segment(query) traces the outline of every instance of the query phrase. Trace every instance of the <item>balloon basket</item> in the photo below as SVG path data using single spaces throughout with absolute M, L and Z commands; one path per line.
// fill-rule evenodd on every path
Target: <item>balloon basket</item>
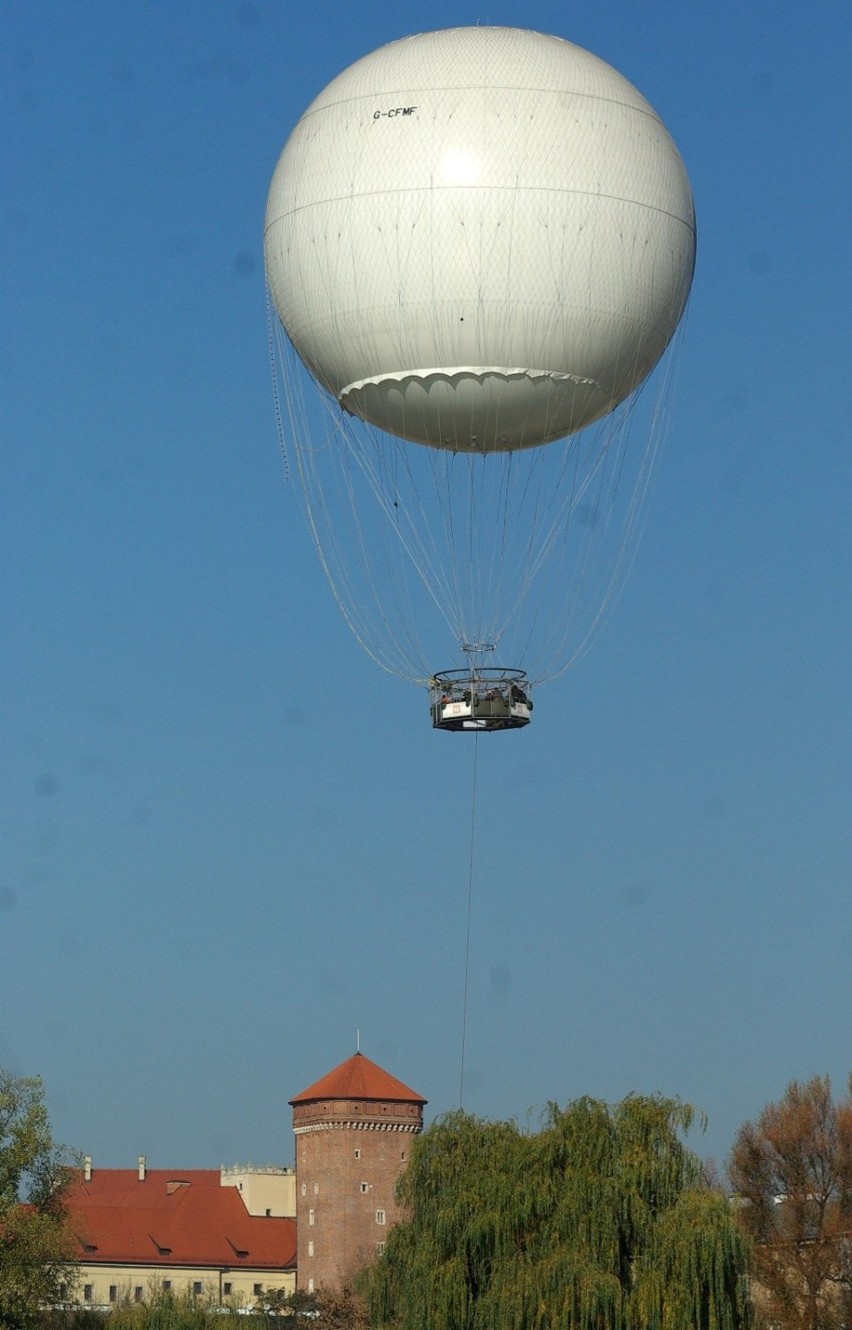
M 530 695 L 530 684 L 524 670 L 490 667 L 471 670 L 459 669 L 437 672 L 429 681 L 430 711 L 434 728 L 455 732 L 475 733 L 520 728 L 530 723 L 533 705 Z

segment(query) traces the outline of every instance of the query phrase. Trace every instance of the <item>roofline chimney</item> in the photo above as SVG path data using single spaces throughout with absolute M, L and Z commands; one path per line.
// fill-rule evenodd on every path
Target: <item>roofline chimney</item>
M 84 1181 L 87 1182 L 91 1181 L 92 1175 L 92 1155 L 85 1155 L 83 1160 L 84 1172 Z
M 145 1180 L 146 1176 L 146 1155 L 138 1155 L 138 1180 L 141 1182 Z

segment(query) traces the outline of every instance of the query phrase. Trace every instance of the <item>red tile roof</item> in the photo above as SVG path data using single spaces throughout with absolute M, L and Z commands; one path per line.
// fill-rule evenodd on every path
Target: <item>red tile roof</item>
M 289 1101 L 291 1106 L 316 1100 L 337 1099 L 385 1100 L 399 1102 L 408 1102 L 425 1105 L 428 1101 L 358 1052 Z
M 83 1261 L 127 1264 L 243 1267 L 276 1270 L 293 1269 L 296 1264 L 296 1224 L 294 1218 L 249 1216 L 236 1186 L 221 1186 L 219 1170 L 166 1171 L 149 1169 L 141 1182 L 136 1170 L 95 1169 L 90 1181 L 80 1181 L 69 1194 L 68 1202 Z

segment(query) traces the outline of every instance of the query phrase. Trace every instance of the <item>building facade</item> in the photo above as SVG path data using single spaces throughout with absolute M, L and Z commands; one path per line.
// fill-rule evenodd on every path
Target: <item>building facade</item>
M 263 1294 L 274 1289 L 316 1291 L 341 1286 L 383 1249 L 388 1230 L 399 1217 L 395 1196 L 396 1183 L 408 1160 L 412 1138 L 422 1130 L 425 1100 L 358 1052 L 291 1100 L 296 1146 L 296 1168 L 148 1169 L 146 1156 L 139 1156 L 136 1169 L 97 1169 L 87 1156 L 82 1176 L 69 1195 L 69 1209 L 80 1246 L 80 1281 L 73 1300 L 93 1307 L 109 1307 L 126 1301 L 147 1302 L 162 1291 L 198 1297 L 210 1305 L 249 1307 L 263 1301 Z
M 160 1293 L 188 1294 L 213 1305 L 253 1306 L 269 1288 L 294 1290 L 296 1257 L 295 1176 L 292 1169 L 172 1170 L 148 1169 L 145 1157 L 140 1155 L 136 1169 L 95 1169 L 87 1156 L 82 1177 L 67 1198 L 80 1249 L 80 1272 L 74 1300 L 88 1306 L 106 1308 L 128 1301 L 147 1302 Z
M 308 1292 L 345 1285 L 360 1268 L 383 1251 L 388 1230 L 400 1217 L 395 1194 L 397 1181 L 407 1162 L 413 1137 L 422 1130 L 425 1099 L 358 1052 L 291 1100 L 296 1151 L 297 1285 Z

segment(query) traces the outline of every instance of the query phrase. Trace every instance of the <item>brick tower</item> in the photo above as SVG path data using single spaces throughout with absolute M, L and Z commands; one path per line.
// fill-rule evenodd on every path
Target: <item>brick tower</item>
M 297 1287 L 309 1291 L 339 1287 L 382 1250 L 389 1228 L 399 1217 L 395 1196 L 395 1184 L 409 1157 L 412 1136 L 422 1131 L 424 1099 L 358 1052 L 291 1100 L 296 1147 Z

